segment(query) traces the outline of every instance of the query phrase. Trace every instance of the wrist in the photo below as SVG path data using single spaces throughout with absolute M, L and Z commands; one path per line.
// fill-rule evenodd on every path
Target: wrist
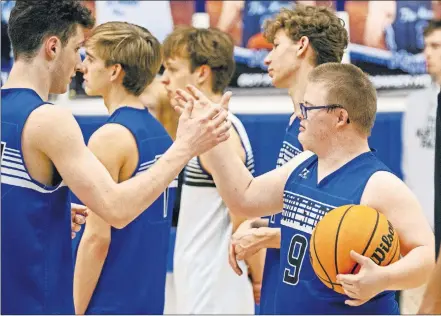
M 197 155 L 193 152 L 191 144 L 189 144 L 186 142 L 179 139 L 178 139 L 172 144 L 173 145 L 169 148 L 174 150 L 172 151 L 175 151 L 174 156 L 176 157 L 180 157 L 188 162 L 191 159 Z
M 380 267 L 381 275 L 380 273 L 381 287 L 382 291 L 392 291 L 396 290 L 391 279 L 390 266 L 386 266 L 382 267 L 380 265 L 379 269 Z
M 279 249 L 280 247 L 280 229 L 276 228 L 265 227 L 261 227 L 257 229 L 256 230 L 256 234 L 262 237 L 264 237 L 263 242 L 264 248 L 274 248 Z

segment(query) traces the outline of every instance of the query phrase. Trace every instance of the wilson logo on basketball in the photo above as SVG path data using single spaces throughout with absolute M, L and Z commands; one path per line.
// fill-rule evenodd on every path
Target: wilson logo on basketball
M 398 234 L 385 215 L 370 207 L 363 205 L 343 205 L 332 210 L 325 215 L 318 223 L 311 236 L 310 245 L 310 258 L 313 269 L 319 279 L 328 287 L 337 292 L 346 295 L 343 289 L 336 279 L 337 274 L 356 274 L 360 271 L 360 266 L 350 255 L 351 250 L 369 258 L 378 265 L 382 266 L 386 266 L 395 262 L 400 259 L 400 246 Z
M 378 265 L 381 265 L 384 260 L 386 259 L 387 255 L 391 250 L 394 240 L 395 236 L 394 229 L 390 222 L 388 220 L 389 232 L 389 233 L 382 236 L 381 239 L 382 241 L 376 249 L 370 258 Z

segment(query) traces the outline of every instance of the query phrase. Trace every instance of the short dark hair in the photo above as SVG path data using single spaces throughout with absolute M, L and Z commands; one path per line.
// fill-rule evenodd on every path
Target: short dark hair
M 423 34 L 425 38 L 426 37 L 430 35 L 430 34 L 436 30 L 441 29 L 441 20 L 431 20 L 427 26 L 424 30 Z
M 95 23 L 90 10 L 85 7 L 77 0 L 17 0 L 15 6 L 11 12 L 8 24 L 8 33 L 10 38 L 15 59 L 21 58 L 30 59 L 36 56 L 38 50 L 41 46 L 44 38 L 48 36 L 58 36 L 63 46 L 67 44 L 69 38 L 75 35 L 77 24 L 86 28 L 92 28 Z

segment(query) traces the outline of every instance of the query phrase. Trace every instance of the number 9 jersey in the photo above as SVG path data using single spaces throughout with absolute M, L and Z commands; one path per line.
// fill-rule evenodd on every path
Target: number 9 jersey
M 399 314 L 398 305 L 393 291 L 383 292 L 357 308 L 344 304 L 348 297 L 333 291 L 324 285 L 317 277 L 310 262 L 309 253 L 309 242 L 313 229 L 326 213 L 339 206 L 350 204 L 359 204 L 366 184 L 370 177 L 377 171 L 390 171 L 383 163 L 376 158 L 372 152 L 367 152 L 358 156 L 317 183 L 317 175 L 318 157 L 314 155 L 303 162 L 292 172 L 285 186 L 284 195 L 284 203 L 281 224 L 282 234 L 279 280 L 276 296 L 276 314 Z

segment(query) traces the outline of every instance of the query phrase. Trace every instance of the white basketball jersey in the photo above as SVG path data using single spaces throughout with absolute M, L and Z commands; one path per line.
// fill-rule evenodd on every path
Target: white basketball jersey
M 436 103 L 439 86 L 435 85 L 414 93 L 409 96 L 405 113 L 404 114 L 402 126 L 402 169 L 405 182 L 417 197 L 422 207 L 430 226 L 434 229 L 434 176 L 435 154 L 435 129 L 437 102 Z
M 243 272 L 242 276 L 237 276 L 228 263 L 228 254 L 229 244 L 232 233 L 232 224 L 229 216 L 229 212 L 218 192 L 212 177 L 203 168 L 198 157 L 194 157 L 184 169 L 184 182 L 182 187 L 180 213 L 177 229 L 174 257 L 174 275 L 176 294 L 177 314 L 254 314 L 254 302 L 251 283 L 248 278 L 247 269 L 244 262 L 239 263 Z M 254 160 L 250 143 L 244 127 L 238 118 L 230 113 L 230 119 L 240 138 L 246 153 L 246 166 L 253 174 L 254 170 Z

